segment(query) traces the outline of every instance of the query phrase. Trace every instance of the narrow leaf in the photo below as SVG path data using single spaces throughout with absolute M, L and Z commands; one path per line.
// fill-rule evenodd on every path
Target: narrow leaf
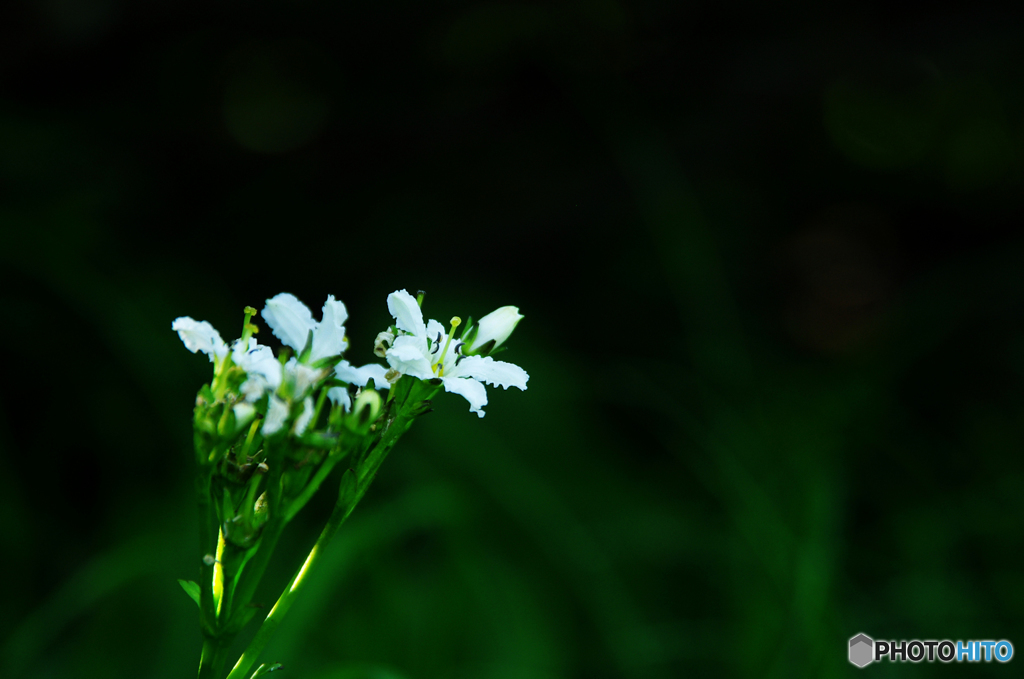
M 276 671 L 282 667 L 282 663 L 276 663 L 269 665 L 265 664 L 261 664 L 251 676 L 250 679 L 255 679 L 266 674 Z
M 177 580 L 187 595 L 195 602 L 197 606 L 200 606 L 200 587 L 197 582 L 181 579 Z

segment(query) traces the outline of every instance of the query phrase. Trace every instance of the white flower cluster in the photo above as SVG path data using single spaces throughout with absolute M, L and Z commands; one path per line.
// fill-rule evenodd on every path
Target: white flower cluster
M 277 338 L 296 353 L 284 363 L 275 356 L 269 346 L 259 344 L 248 330 L 229 347 L 210 323 L 186 317 L 175 318 L 172 328 L 190 351 L 206 353 L 215 365 L 215 375 L 234 365 L 246 373 L 238 390 L 241 401 L 233 407 L 240 427 L 254 419 L 254 404 L 268 394 L 267 409 L 262 431 L 264 435 L 274 434 L 287 423 L 291 403 L 302 403 L 292 429 L 299 437 L 305 432 L 315 411 L 313 392 L 316 386 L 331 377 L 347 384 L 363 387 L 372 379 L 376 388 L 387 389 L 405 374 L 423 380 L 439 378 L 446 391 L 462 395 L 470 403 L 470 411 L 483 418 L 487 397 L 484 383 L 505 388 L 513 386 L 525 391 L 529 376 L 521 367 L 486 356 L 507 340 L 522 316 L 516 307 L 508 306 L 489 313 L 455 340 L 454 333 L 462 320 L 453 317 L 449 333 L 437 320 L 424 321 L 419 304 L 409 292 L 400 289 L 387 297 L 388 308 L 395 320 L 395 326 L 377 336 L 373 352 L 387 360 L 390 370 L 377 363 L 356 367 L 340 357 L 348 346 L 344 325 L 348 315 L 344 304 L 330 295 L 324 304 L 320 321 L 315 321 L 309 308 L 290 293 L 281 293 L 267 301 L 261 315 Z M 347 411 L 352 406 L 347 388 L 333 385 L 326 393 L 331 402 Z
M 215 372 L 223 371 L 228 355 L 232 364 L 242 369 L 246 377 L 239 390 L 245 402 L 234 406 L 237 422 L 250 422 L 256 413 L 252 404 L 269 393 L 267 412 L 262 431 L 266 435 L 274 434 L 284 426 L 289 414 L 289 401 L 302 402 L 302 408 L 293 425 L 296 435 L 301 436 L 308 426 L 315 409 L 312 393 L 315 386 L 330 377 L 362 388 L 373 377 L 376 386 L 387 388 L 384 366 L 372 364 L 356 368 L 344 360 L 330 361 L 331 357 L 338 359 L 347 347 L 344 324 L 348 316 L 344 303 L 329 295 L 323 307 L 321 321 L 315 321 L 309 308 L 290 293 L 281 293 L 267 301 L 261 314 L 275 336 L 297 353 L 282 365 L 268 346 L 259 344 L 254 337 L 247 336 L 235 341 L 230 350 L 212 324 L 187 317 L 176 318 L 172 326 L 190 352 L 205 352 L 215 364 Z M 351 404 L 347 389 L 333 386 L 326 396 L 347 410 Z

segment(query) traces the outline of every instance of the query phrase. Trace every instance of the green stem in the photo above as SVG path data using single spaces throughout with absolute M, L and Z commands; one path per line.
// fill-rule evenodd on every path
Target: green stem
M 223 673 L 223 668 L 227 658 L 228 651 L 230 647 L 230 639 L 222 639 L 206 638 L 204 641 L 198 675 L 198 679 L 219 679 Z
M 279 625 L 307 580 L 313 567 L 319 559 L 322 552 L 339 527 L 350 514 L 365 491 L 365 487 L 353 496 L 349 493 L 342 491 L 327 524 L 303 564 L 292 578 L 244 652 L 226 679 L 243 679 Z M 354 484 L 354 477 L 349 484 Z
M 200 587 L 200 600 L 201 628 L 205 636 L 213 635 L 216 631 L 216 611 L 212 589 L 214 566 L 213 560 L 208 562 L 208 557 L 215 555 L 219 531 L 216 513 L 210 497 L 212 466 L 201 467 L 196 483 L 197 497 L 200 519 L 199 551 L 200 567 L 199 583 Z
M 249 604 L 265 571 L 286 523 L 282 518 L 271 518 L 264 527 L 257 552 L 245 566 L 233 596 L 232 607 L 236 610 Z
M 285 521 L 289 523 L 314 495 L 336 465 L 344 456 L 341 452 L 328 456 L 300 494 L 293 500 L 289 504 L 285 512 Z
M 321 553 L 340 526 L 348 517 L 362 498 L 384 460 L 399 438 L 406 432 L 416 416 L 399 406 L 399 411 L 366 458 L 358 466 L 358 472 L 351 469 L 343 476 L 338 498 L 329 520 L 303 564 L 294 575 L 226 679 L 243 679 L 276 630 L 308 578 Z M 335 460 L 327 459 L 301 494 L 291 502 L 283 513 L 272 507 L 272 517 L 265 528 L 259 549 L 244 573 L 236 594 L 235 609 L 248 604 L 263 574 L 280 534 L 287 523 L 304 505 L 344 455 L 338 455 Z M 267 487 L 277 487 L 273 471 Z M 440 387 L 436 387 L 423 396 L 429 399 Z M 272 471 L 280 465 L 275 462 Z
M 270 470 L 264 483 L 268 497 L 270 518 L 263 528 L 257 552 L 245 566 L 240 576 L 232 598 L 234 610 L 249 604 L 263 575 L 286 523 L 283 516 L 281 492 L 281 475 L 285 457 L 283 449 L 273 447 L 264 439 L 268 465 Z

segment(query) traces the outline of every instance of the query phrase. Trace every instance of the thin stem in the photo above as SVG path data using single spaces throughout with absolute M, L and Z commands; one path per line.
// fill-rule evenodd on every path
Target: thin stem
M 236 610 L 249 604 L 263 575 L 286 523 L 283 516 L 281 493 L 281 473 L 284 462 L 284 450 L 269 446 L 264 438 L 268 465 L 270 470 L 265 481 L 266 492 L 268 496 L 270 518 L 263 528 L 257 552 L 241 572 L 233 598 L 233 606 Z
M 390 450 L 416 417 L 401 410 L 396 415 L 369 454 L 358 466 L 358 472 L 350 469 L 343 477 L 338 499 L 327 523 L 303 564 L 294 575 L 226 679 L 243 679 L 276 630 L 302 588 L 321 553 L 340 526 L 348 517 L 362 498 Z M 251 567 L 244 572 L 237 591 L 237 608 L 248 604 L 265 569 L 281 532 L 290 519 L 302 508 L 343 455 L 339 455 L 334 459 L 328 458 L 301 494 L 282 512 L 273 507 L 270 521 L 265 527 L 261 545 L 252 560 Z M 274 471 L 267 487 L 275 487 Z M 435 388 L 425 396 L 431 397 L 438 390 Z M 271 470 L 276 470 L 279 465 L 275 462 Z
M 222 675 L 224 665 L 227 659 L 227 654 L 230 647 L 231 639 L 222 639 L 206 638 L 204 641 L 198 675 L 198 679 L 219 679 Z
M 329 389 L 323 388 L 321 390 L 316 403 L 313 418 L 312 416 L 311 424 L 315 427 L 319 420 Z
M 305 583 L 312 568 L 318 560 L 323 550 L 339 527 L 350 514 L 363 494 L 358 492 L 350 501 L 345 501 L 347 493 L 342 492 L 328 522 L 303 564 L 292 578 L 244 652 L 226 679 L 243 679 L 279 625 Z
M 262 417 L 257 417 L 251 424 L 245 441 L 241 455 L 238 457 L 241 465 L 248 461 L 248 455 L 257 430 L 262 422 Z
M 234 611 L 249 604 L 268 564 L 286 523 L 283 519 L 272 517 L 264 527 L 259 546 L 255 555 L 245 566 L 233 597 L 232 604 Z
M 203 634 L 208 636 L 216 632 L 216 609 L 212 590 L 214 566 L 213 558 L 215 554 L 219 529 L 215 510 L 210 499 L 212 468 L 202 466 L 196 483 L 197 497 L 200 519 L 199 551 L 200 567 L 199 583 L 200 587 L 200 608 Z
M 287 523 L 297 514 L 313 496 L 317 491 L 322 483 L 329 475 L 338 462 L 344 457 L 344 453 L 336 453 L 328 456 L 300 494 L 291 501 L 286 509 L 284 518 Z

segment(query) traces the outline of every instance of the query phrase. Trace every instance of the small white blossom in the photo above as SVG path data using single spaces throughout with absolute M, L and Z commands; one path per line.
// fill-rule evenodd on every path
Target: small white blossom
M 315 321 L 308 307 L 289 293 L 281 293 L 268 300 L 262 314 L 274 334 L 285 344 L 300 352 L 304 349 L 312 331 L 312 341 L 310 363 L 332 356 L 340 355 L 347 347 L 344 324 L 347 319 L 347 312 L 343 303 L 329 296 L 323 307 L 321 322 Z M 342 360 L 334 367 L 334 375 L 339 380 L 358 386 L 365 386 L 369 379 L 374 378 L 376 388 L 387 388 L 384 366 L 371 364 L 360 367 L 353 366 L 347 361 Z M 284 367 L 295 386 L 295 398 L 302 398 L 306 391 L 327 376 L 326 371 L 314 369 L 292 357 Z M 345 410 L 349 410 L 351 398 L 344 387 L 332 387 L 328 392 L 328 398 L 336 405 L 340 404 Z
M 315 368 L 299 362 L 294 356 L 285 363 L 285 372 L 288 379 L 294 386 L 294 396 L 296 399 L 303 398 L 311 388 L 312 388 L 327 375 L 328 370 Z
M 312 332 L 311 362 L 342 353 L 346 347 L 344 323 L 347 319 L 347 310 L 342 302 L 334 299 L 333 295 L 329 295 L 322 309 L 322 320 L 318 322 L 314 320 L 308 307 L 289 293 L 281 293 L 267 300 L 262 315 L 276 337 L 297 352 L 302 352 L 305 348 L 310 332 Z
M 282 378 L 282 371 L 280 363 L 268 346 L 258 344 L 255 338 L 250 338 L 245 341 L 239 340 L 235 342 L 232 351 L 232 361 L 246 372 L 248 376 L 240 389 L 247 401 L 253 402 L 259 399 L 267 389 L 274 391 L 280 386 Z
M 340 380 L 359 387 L 365 386 L 372 377 L 376 389 L 386 389 L 390 386 L 386 378 L 386 367 L 376 364 L 369 364 L 359 367 L 352 366 L 348 361 L 342 360 L 335 368 L 335 376 Z M 351 399 L 345 387 L 331 387 L 327 395 L 331 402 L 336 405 L 340 404 L 345 411 L 349 411 L 351 404 Z
M 177 333 L 187 349 L 193 353 L 200 351 L 207 354 L 211 361 L 222 359 L 228 352 L 228 348 L 218 332 L 208 321 L 196 321 L 190 317 L 179 317 L 172 322 L 172 330 Z
M 377 389 L 386 388 L 386 368 L 378 364 L 369 364 L 359 367 L 352 366 L 348 362 L 343 360 L 335 368 L 335 376 L 340 380 L 359 387 L 365 386 L 371 378 L 374 380 L 374 384 Z
M 496 361 L 492 357 L 466 356 L 461 351 L 462 343 L 450 340 L 442 325 L 434 319 L 424 324 L 421 310 L 414 297 L 403 289 L 388 296 L 388 308 L 396 320 L 397 327 L 406 333 L 396 338 L 386 355 L 388 363 L 393 370 L 422 379 L 440 378 L 446 391 L 462 395 L 470 403 L 470 411 L 484 417 L 483 406 L 488 403 L 484 382 L 505 388 L 513 386 L 525 391 L 529 377 L 525 370 L 511 363 Z M 512 320 L 509 312 L 502 312 L 501 316 L 489 321 L 488 330 L 491 340 L 500 337 L 503 342 L 507 338 L 518 319 Z

